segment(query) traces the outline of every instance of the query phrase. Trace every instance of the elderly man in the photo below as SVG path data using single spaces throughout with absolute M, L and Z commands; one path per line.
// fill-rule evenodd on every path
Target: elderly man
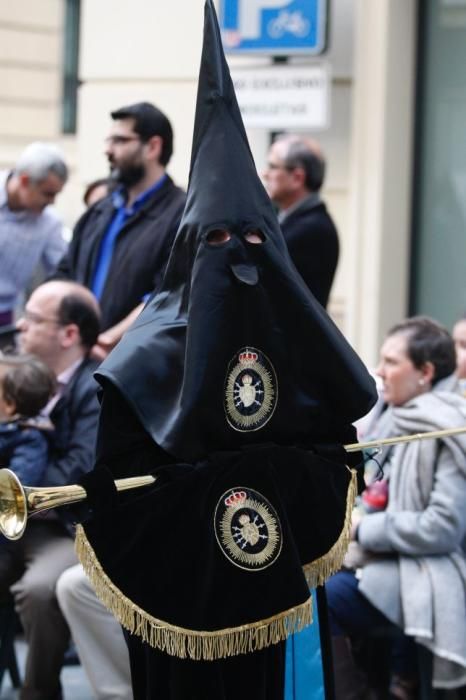
M 338 261 L 339 251 L 338 235 L 334 224 L 319 194 L 324 179 L 325 169 L 325 161 L 319 145 L 313 140 L 295 135 L 282 135 L 275 140 L 270 149 L 266 169 L 263 174 L 267 191 L 272 200 L 278 208 L 279 222 L 292 259 L 303 279 L 318 301 L 326 308 Z
M 47 206 L 52 204 L 66 182 L 68 174 L 67 167 L 59 150 L 51 144 L 35 142 L 29 145 L 22 154 L 11 172 L 3 171 L 0 175 L 0 326 L 6 326 L 12 323 L 14 310 L 19 295 L 29 283 L 36 265 L 41 262 L 46 273 L 51 273 L 54 269 L 66 250 L 66 244 L 62 236 L 62 224 L 54 212 Z
M 43 284 L 34 291 L 27 303 L 23 317 L 19 321 L 21 349 L 42 359 L 57 376 L 58 391 L 45 409 L 55 426 L 55 435 L 51 442 L 44 485 L 61 486 L 74 483 L 92 467 L 98 411 L 96 388 L 92 375 L 96 365 L 88 356 L 90 348 L 94 345 L 99 331 L 99 315 L 98 304 L 89 290 L 75 283 L 57 281 Z M 59 678 L 64 655 L 69 639 L 69 630 L 60 612 L 54 592 L 57 579 L 66 568 L 76 563 L 73 541 L 62 511 L 30 521 L 22 539 L 14 542 L 4 541 L 0 550 L 0 594 L 5 600 L 11 590 L 23 626 L 28 648 L 24 686 L 21 690 L 20 700 L 57 700 L 62 697 Z

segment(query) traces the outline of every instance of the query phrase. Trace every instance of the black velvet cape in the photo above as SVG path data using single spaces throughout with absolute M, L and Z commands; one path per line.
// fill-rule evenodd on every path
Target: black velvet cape
M 180 647 L 170 652 L 150 646 L 150 623 L 164 623 L 192 630 L 222 630 L 261 621 L 303 604 L 302 616 L 309 598 L 309 585 L 323 581 L 326 571 L 311 565 L 320 562 L 341 537 L 348 514 L 348 488 L 352 480 L 338 449 L 306 447 L 282 447 L 275 445 L 255 445 L 233 452 L 222 451 L 197 464 L 168 464 L 170 457 L 162 452 L 140 426 L 115 389 L 109 389 L 103 401 L 102 414 L 115 431 L 113 441 L 100 445 L 99 460 L 111 465 L 115 475 L 147 473 L 150 467 L 159 478 L 154 487 L 117 495 L 109 485 L 106 469 L 96 469 L 84 483 L 90 494 L 93 517 L 85 523 L 86 540 L 80 556 L 99 593 L 130 633 L 127 637 L 131 661 L 135 699 L 206 700 L 233 700 L 239 693 L 234 679 L 242 678 L 242 698 L 282 700 L 284 681 L 284 643 L 280 641 L 262 649 L 209 660 L 191 660 L 188 640 L 180 657 Z M 263 494 L 274 507 L 280 521 L 284 547 L 272 567 L 248 572 L 229 562 L 217 544 L 213 516 L 219 497 L 234 484 L 245 484 Z M 125 608 L 125 599 L 131 601 L 132 609 Z M 140 608 L 149 616 L 137 616 Z M 258 640 L 250 641 L 249 646 L 254 649 Z

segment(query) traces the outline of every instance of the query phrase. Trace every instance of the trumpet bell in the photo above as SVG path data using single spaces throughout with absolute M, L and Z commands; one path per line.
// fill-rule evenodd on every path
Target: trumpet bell
M 8 469 L 0 469 L 0 532 L 5 535 L 8 539 L 15 540 L 20 538 L 23 534 L 26 526 L 28 514 L 27 509 L 27 501 L 24 489 L 15 473 Z
M 3 467 L 0 471 L 0 533 L 9 539 L 14 540 L 19 539 L 23 534 L 29 517 L 46 510 L 82 501 L 87 497 L 85 489 L 78 484 L 56 487 L 33 487 L 23 486 L 15 473 Z M 124 478 L 114 481 L 117 491 L 123 491 L 153 484 L 157 478 L 151 475 Z

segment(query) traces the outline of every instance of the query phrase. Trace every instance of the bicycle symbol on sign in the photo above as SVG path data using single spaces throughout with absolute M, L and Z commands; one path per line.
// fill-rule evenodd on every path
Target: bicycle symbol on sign
M 267 28 L 269 36 L 275 39 L 281 38 L 287 31 L 297 37 L 302 38 L 308 35 L 310 30 L 310 22 L 304 17 L 300 11 L 290 12 L 283 10 L 273 19 L 269 21 Z

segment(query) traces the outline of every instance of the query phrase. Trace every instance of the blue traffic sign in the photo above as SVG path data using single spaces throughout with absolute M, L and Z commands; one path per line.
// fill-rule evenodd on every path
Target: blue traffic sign
M 326 46 L 327 8 L 327 0 L 220 0 L 220 22 L 224 47 L 227 52 L 242 53 L 263 53 L 275 55 L 285 55 L 297 53 L 305 53 L 313 55 L 322 53 Z

